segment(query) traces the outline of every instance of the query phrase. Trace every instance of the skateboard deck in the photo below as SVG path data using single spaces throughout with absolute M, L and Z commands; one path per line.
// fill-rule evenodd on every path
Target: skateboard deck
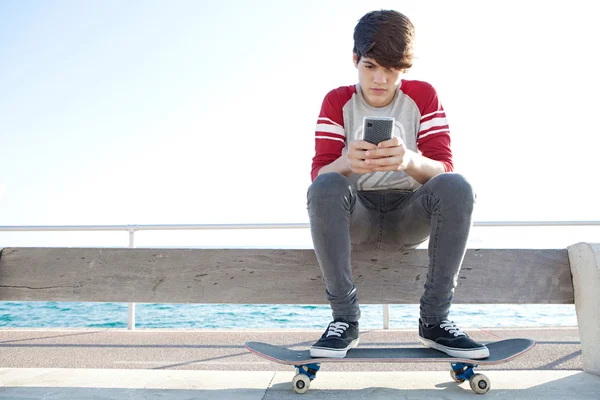
M 321 363 L 366 363 L 423 363 L 430 362 L 434 363 L 447 362 L 451 364 L 451 376 L 455 381 L 461 383 L 468 379 L 472 389 L 478 393 L 486 393 L 490 387 L 489 379 L 485 375 L 473 373 L 473 367 L 500 364 L 511 360 L 523 354 L 535 346 L 535 342 L 529 339 L 517 338 L 493 342 L 486 345 L 490 353 L 488 358 L 477 360 L 473 359 L 453 357 L 439 351 L 424 347 L 402 347 L 378 348 L 360 347 L 349 350 L 345 358 L 314 358 L 310 356 L 309 350 L 294 350 L 287 348 L 259 342 L 246 342 L 245 347 L 251 352 L 258 356 L 277 363 L 295 366 L 298 372 L 292 383 L 293 389 L 299 393 L 303 393 L 308 389 L 311 380 L 315 379 Z
M 251 352 L 259 356 L 274 362 L 290 365 L 335 362 L 341 363 L 370 362 L 390 362 L 394 363 L 405 362 L 411 363 L 432 362 L 456 362 L 475 363 L 481 365 L 491 365 L 506 362 L 518 356 L 533 347 L 535 342 L 529 339 L 509 339 L 487 344 L 490 354 L 489 358 L 478 360 L 453 357 L 439 351 L 425 347 L 411 348 L 404 347 L 388 348 L 380 348 L 359 347 L 349 350 L 345 358 L 314 358 L 310 356 L 309 350 L 295 350 L 259 342 L 246 342 L 245 347 Z

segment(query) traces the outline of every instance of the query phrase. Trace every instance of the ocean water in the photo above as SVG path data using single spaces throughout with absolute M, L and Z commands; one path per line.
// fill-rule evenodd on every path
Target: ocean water
M 136 328 L 198 329 L 280 329 L 284 328 L 323 329 L 331 319 L 331 310 L 325 305 L 242 305 L 218 304 L 136 304 Z M 127 328 L 128 303 L 37 302 L 0 302 L 0 328 Z M 555 326 L 576 326 L 577 322 L 574 305 L 452 305 L 450 317 L 462 327 L 532 327 Z M 419 305 L 390 305 L 390 328 L 416 328 L 419 314 Z M 361 305 L 361 329 L 382 329 L 383 319 L 383 305 Z

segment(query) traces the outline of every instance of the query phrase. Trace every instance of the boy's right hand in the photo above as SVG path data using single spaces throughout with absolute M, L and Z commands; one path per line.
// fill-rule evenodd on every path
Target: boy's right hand
M 348 166 L 353 173 L 357 174 L 370 173 L 375 171 L 372 167 L 365 163 L 365 152 L 368 150 L 373 150 L 377 149 L 377 146 L 371 143 L 361 140 L 354 140 L 349 143 L 349 147 L 347 157 Z

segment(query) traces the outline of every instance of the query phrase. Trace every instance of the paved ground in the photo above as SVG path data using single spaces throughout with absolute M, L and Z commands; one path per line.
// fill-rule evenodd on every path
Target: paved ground
M 600 396 L 600 377 L 578 371 L 491 371 L 487 372 L 492 388 L 484 398 L 473 393 L 466 382 L 460 385 L 453 382 L 447 372 L 325 372 L 312 382 L 310 390 L 302 395 L 295 394 L 290 387 L 290 372 L 244 371 L 222 371 L 172 370 L 54 369 L 11 370 L 8 374 L 0 368 L 0 380 L 4 387 L 0 387 L 0 399 L 18 400 L 22 399 L 83 400 L 100 399 L 131 400 L 166 399 L 170 400 L 211 399 L 277 400 L 282 399 L 341 399 L 345 400 L 364 399 L 412 399 L 493 399 L 514 400 L 525 399 L 598 400 Z
M 263 341 L 305 349 L 320 335 L 321 331 L 289 330 L 265 331 L 230 331 L 118 330 L 28 330 L 0 329 L 0 399 L 205 399 L 291 399 L 297 396 L 289 387 L 294 373 L 291 368 L 264 360 L 250 354 L 242 347 L 245 340 Z M 505 364 L 478 369 L 491 379 L 492 389 L 485 398 L 504 399 L 600 399 L 600 377 L 582 372 L 581 348 L 577 328 L 544 328 L 540 329 L 466 329 L 475 339 L 485 342 L 514 337 L 528 337 L 537 341 L 537 346 L 525 355 Z M 311 388 L 302 398 L 313 399 L 463 399 L 474 395 L 467 382 L 459 385 L 451 381 L 446 364 L 382 364 L 328 364 L 323 366 Z M 374 330 L 361 332 L 361 344 L 372 346 L 418 346 L 416 330 Z

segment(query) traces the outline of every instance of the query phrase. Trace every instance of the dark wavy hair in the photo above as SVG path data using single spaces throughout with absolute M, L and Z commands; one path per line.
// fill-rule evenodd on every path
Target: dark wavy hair
M 387 68 L 398 70 L 407 70 L 412 67 L 413 55 L 413 45 L 415 32 L 414 25 L 405 15 L 393 10 L 380 10 L 367 13 L 359 20 L 354 30 L 354 52 L 359 60 L 363 57 L 372 58 L 380 65 Z

